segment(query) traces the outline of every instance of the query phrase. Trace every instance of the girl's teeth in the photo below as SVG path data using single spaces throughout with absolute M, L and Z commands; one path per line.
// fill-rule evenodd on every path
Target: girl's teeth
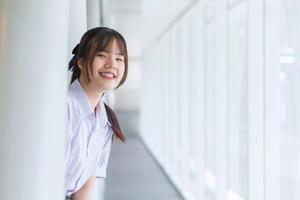
M 102 72 L 101 74 L 106 77 L 113 78 L 113 74 L 109 73 Z

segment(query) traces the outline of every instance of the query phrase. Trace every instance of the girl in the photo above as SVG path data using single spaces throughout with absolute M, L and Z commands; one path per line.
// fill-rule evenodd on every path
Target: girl
M 110 151 L 113 135 L 124 142 L 125 138 L 121 130 L 117 119 L 114 113 L 103 101 L 101 97 L 104 95 L 105 91 L 115 89 L 122 85 L 126 79 L 128 68 L 128 59 L 126 42 L 121 34 L 112 29 L 103 27 L 99 27 L 87 31 L 82 37 L 80 43 L 71 51 L 74 55 L 69 64 L 69 69 L 73 72 L 67 96 L 67 124 L 65 174 L 65 193 L 66 199 L 79 200 L 88 200 L 96 179 L 106 177 L 106 169 Z

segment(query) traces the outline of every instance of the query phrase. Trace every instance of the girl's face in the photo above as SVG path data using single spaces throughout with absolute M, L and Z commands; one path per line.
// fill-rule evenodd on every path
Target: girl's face
M 92 71 L 91 69 L 92 75 L 92 79 L 91 83 L 98 88 L 105 91 L 110 90 L 111 90 L 117 87 L 121 80 L 123 76 L 125 68 L 125 59 L 123 55 L 121 53 L 120 49 L 116 40 L 114 39 L 108 47 L 107 47 L 102 51 L 97 52 L 96 55 L 93 60 L 92 65 Z

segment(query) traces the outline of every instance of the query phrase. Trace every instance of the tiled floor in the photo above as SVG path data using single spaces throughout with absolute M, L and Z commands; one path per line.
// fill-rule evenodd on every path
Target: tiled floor
M 109 162 L 107 172 L 104 200 L 181 200 L 183 199 L 167 178 L 155 161 L 151 156 L 142 143 L 137 137 L 132 136 L 127 138 L 127 142 L 124 144 L 118 141 L 114 141 L 112 148 Z

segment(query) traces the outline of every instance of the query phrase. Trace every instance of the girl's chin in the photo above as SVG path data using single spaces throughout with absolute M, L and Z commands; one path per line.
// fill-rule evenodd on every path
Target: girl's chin
M 108 80 L 98 79 L 94 81 L 95 85 L 102 90 L 109 91 L 109 90 L 113 90 L 117 85 L 116 86 L 116 81 L 114 80 Z
M 114 89 L 116 87 L 112 84 L 99 84 L 99 88 L 103 89 L 101 90 L 109 91 Z

